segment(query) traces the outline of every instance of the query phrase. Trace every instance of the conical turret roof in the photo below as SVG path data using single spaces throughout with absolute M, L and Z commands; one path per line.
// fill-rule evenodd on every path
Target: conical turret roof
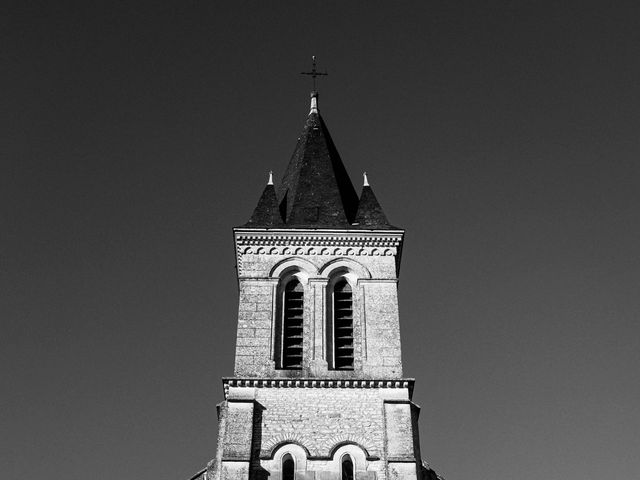
M 389 223 L 385 214 L 367 180 L 365 172 L 365 180 L 362 192 L 360 198 L 357 212 L 355 220 L 355 227 L 363 229 L 398 229 Z
M 279 208 L 279 204 L 277 200 L 275 188 L 272 181 L 272 175 L 270 171 L 269 176 L 269 180 L 248 223 L 243 226 L 249 227 L 279 227 L 283 226 L 283 223 Z

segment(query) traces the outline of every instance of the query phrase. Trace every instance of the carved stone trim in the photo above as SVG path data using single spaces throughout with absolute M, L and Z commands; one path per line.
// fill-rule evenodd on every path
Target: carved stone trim
M 355 379 L 351 380 L 339 379 L 311 379 L 307 378 L 291 379 L 255 378 L 250 379 L 244 378 L 232 378 L 226 377 L 223 379 L 224 395 L 227 400 L 230 387 L 269 388 L 409 388 L 412 392 L 414 384 L 414 379 Z
M 243 243 L 239 241 L 237 245 L 237 252 L 239 256 L 252 254 L 261 255 L 281 255 L 290 256 L 313 255 L 344 256 L 392 256 L 397 254 L 397 247 L 391 246 L 386 248 L 380 247 L 330 246 L 321 247 L 313 246 L 301 246 L 289 245 L 267 246 L 255 244 L 252 245 Z
M 391 247 L 398 247 L 402 243 L 403 233 L 399 232 L 384 234 L 368 234 L 364 232 L 332 233 L 308 231 L 294 234 L 290 233 L 264 232 L 259 233 L 236 231 L 236 242 L 238 246 L 260 246 L 265 248 L 263 253 L 270 254 L 268 247 L 279 246 L 294 247 L 298 246 L 311 247 L 351 247 L 355 248 L 370 247 L 386 248 Z
M 244 270 L 244 255 L 269 255 L 289 257 L 316 256 L 346 257 L 353 256 L 387 256 L 392 257 L 400 255 L 404 235 L 404 231 L 387 231 L 365 232 L 360 231 L 272 230 L 256 230 L 234 229 L 235 243 L 238 273 L 242 274 Z

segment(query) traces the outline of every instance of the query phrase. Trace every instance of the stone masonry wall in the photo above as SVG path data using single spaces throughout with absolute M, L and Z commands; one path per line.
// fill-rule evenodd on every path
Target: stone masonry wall
M 265 231 L 235 229 L 239 287 L 239 306 L 234 379 L 225 380 L 226 396 L 219 419 L 220 436 L 216 461 L 210 464 L 208 472 L 212 480 L 281 480 L 283 457 L 290 455 L 295 459 L 296 478 L 300 480 L 333 480 L 340 477 L 342 461 L 347 454 L 352 460 L 355 480 L 417 479 L 420 451 L 417 442 L 417 407 L 410 400 L 410 392 L 402 371 L 397 279 L 403 232 Z M 303 287 L 302 369 L 278 369 L 280 340 L 277 336 L 283 285 L 294 276 Z M 327 334 L 332 308 L 332 285 L 342 278 L 346 279 L 352 288 L 354 355 L 353 370 L 331 370 L 331 340 Z
M 328 456 L 332 448 L 342 441 L 348 440 L 361 444 L 373 456 L 382 456 L 384 447 L 383 442 L 384 429 L 381 390 L 377 389 L 352 389 L 340 388 L 314 389 L 294 388 L 292 389 L 261 389 L 257 391 L 256 399 L 263 408 L 262 415 L 262 436 L 260 456 L 267 456 L 276 444 L 286 441 L 297 441 L 308 449 L 311 456 Z
M 383 378 L 402 377 L 401 347 L 399 317 L 397 289 L 397 284 L 383 281 L 363 280 L 363 295 L 365 304 L 366 332 L 365 336 L 367 361 L 364 366 L 364 375 L 372 377 L 379 376 Z
M 273 320 L 275 313 L 275 288 L 278 280 L 252 280 L 244 279 L 240 281 L 239 296 L 239 307 L 236 346 L 235 367 L 235 374 L 242 376 L 246 375 L 255 376 L 272 376 L 275 368 L 272 357 L 273 327 Z
M 361 458 L 354 458 L 360 471 L 359 478 L 384 479 L 386 475 L 386 463 L 388 455 L 415 464 L 421 460 L 413 457 L 413 436 L 411 407 L 408 388 L 269 388 L 229 387 L 227 405 L 235 413 L 220 419 L 224 421 L 225 439 L 223 464 L 247 460 L 247 448 L 252 447 L 252 470 L 256 473 L 249 478 L 259 478 L 267 474 L 262 470 L 279 470 L 278 460 L 274 462 L 274 454 L 287 445 L 292 445 L 302 453 L 302 459 L 296 463 L 302 468 L 303 462 L 311 462 L 305 469 L 317 468 L 319 472 L 331 468 L 338 468 L 339 462 L 335 455 L 336 449 L 349 444 L 362 453 Z M 248 399 L 253 399 L 253 408 L 249 409 Z M 278 475 L 275 471 L 268 474 L 275 479 Z M 376 472 L 373 478 L 366 471 Z M 299 478 L 312 478 L 307 475 Z
M 236 376 L 260 378 L 288 377 L 365 378 L 402 378 L 402 370 L 397 292 L 397 251 L 396 247 L 383 250 L 370 249 L 364 254 L 355 255 L 353 249 L 333 249 L 327 254 L 328 249 L 299 248 L 291 249 L 291 254 L 273 253 L 266 247 L 255 245 L 238 251 L 239 305 L 235 371 Z M 279 296 L 278 283 L 280 279 L 278 267 L 287 264 L 290 271 L 298 269 L 304 290 L 304 318 L 303 371 L 285 371 L 276 369 L 277 354 L 274 350 Z M 348 273 L 353 283 L 355 360 L 353 371 L 333 371 L 328 368 L 326 331 L 327 313 L 326 303 L 330 297 L 327 287 L 331 275 L 330 270 L 339 264 L 341 274 Z

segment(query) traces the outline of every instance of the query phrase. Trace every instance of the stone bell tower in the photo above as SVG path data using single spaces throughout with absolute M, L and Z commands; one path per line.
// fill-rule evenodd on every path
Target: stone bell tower
M 239 289 L 239 306 L 234 376 L 223 378 L 224 400 L 218 407 L 219 431 L 216 457 L 198 477 L 209 480 L 335 480 L 368 480 L 437 478 L 422 464 L 418 437 L 418 407 L 411 401 L 414 379 L 403 377 L 397 287 L 404 232 L 390 224 L 366 179 L 359 198 L 318 109 L 318 94 L 312 91 L 310 112 L 282 180 L 275 186 L 271 176 L 248 223 L 234 229 Z

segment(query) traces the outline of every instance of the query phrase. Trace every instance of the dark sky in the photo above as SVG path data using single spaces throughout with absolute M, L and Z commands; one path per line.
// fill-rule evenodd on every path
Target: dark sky
M 222 400 L 221 375 L 232 375 L 237 298 L 231 227 L 247 222 L 271 168 L 279 181 L 307 117 L 310 79 L 300 76 L 314 54 L 330 75 L 320 83 L 320 109 L 358 191 L 364 169 L 391 222 L 407 230 L 399 290 L 405 375 L 416 378 L 414 401 L 421 405 L 422 455 L 449 480 L 630 479 L 640 476 L 640 136 L 640 5 L 636 2 L 227 2 L 18 2 L 2 7 L 0 28 L 3 71 L 1 76 L 0 345 L 0 478 L 185 480 L 214 456 L 216 439 L 215 404 Z

